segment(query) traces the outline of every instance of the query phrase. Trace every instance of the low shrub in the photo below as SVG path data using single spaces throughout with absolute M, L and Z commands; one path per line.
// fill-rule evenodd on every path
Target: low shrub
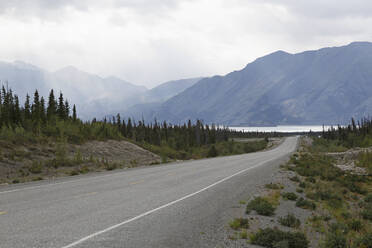
M 105 169 L 109 171 L 114 170 L 118 168 L 118 165 L 115 163 L 105 163 Z
M 43 165 L 42 162 L 35 161 L 34 160 L 29 168 L 28 167 L 29 172 L 34 173 L 32 174 L 37 174 L 41 173 L 43 169 Z
M 300 226 L 301 223 L 299 219 L 297 218 L 292 214 L 288 213 L 285 217 L 279 217 L 278 222 L 282 225 L 284 226 L 296 228 Z
M 296 194 L 292 192 L 286 192 L 282 194 L 282 196 L 284 199 L 294 201 L 298 199 L 296 198 L 298 198 Z
M 270 216 L 274 214 L 275 210 L 275 207 L 267 200 L 261 197 L 256 197 L 256 198 L 249 202 L 246 209 L 246 213 L 249 214 L 251 210 L 254 210 L 260 215 Z
M 316 179 L 313 177 L 308 177 L 304 180 L 311 183 L 316 183 Z
M 262 230 L 260 230 L 256 233 L 251 236 L 251 243 L 253 244 L 271 248 L 281 247 L 296 248 L 308 248 L 309 243 L 306 237 L 303 233 L 297 232 L 293 233 L 289 232 L 285 232 L 278 229 L 272 228 L 267 228 Z
M 249 227 L 249 223 L 248 219 L 244 218 L 237 218 L 235 219 L 229 223 L 230 227 L 235 230 L 237 230 L 241 228 L 248 229 Z
M 307 186 L 305 182 L 300 182 L 299 185 L 300 188 L 306 188 L 306 186 Z
M 366 207 L 365 205 L 365 209 L 361 212 L 361 214 L 364 219 L 372 221 L 372 203 L 369 203 L 369 205 L 368 203 Z
M 304 192 L 303 189 L 299 188 L 297 188 L 296 191 L 298 193 L 303 193 Z
M 316 204 L 314 202 L 307 200 L 302 197 L 300 198 L 296 201 L 296 206 L 301 208 L 313 210 L 316 209 Z
M 324 246 L 328 248 L 347 248 L 346 235 L 339 232 L 329 232 L 326 236 L 325 243 L 324 241 Z
M 356 241 L 356 247 L 368 248 L 372 248 L 372 233 L 367 233 L 365 234 L 360 238 Z
M 345 173 L 340 169 L 332 165 L 333 159 L 330 157 L 322 155 L 310 154 L 305 154 L 300 156 L 297 160 L 293 161 L 295 165 L 295 170 L 299 175 L 307 177 L 314 177 L 319 176 L 323 180 L 331 181 L 343 175 Z
M 372 203 L 372 194 L 371 193 L 369 194 L 365 197 L 364 201 L 368 203 Z
M 244 231 L 241 231 L 239 236 L 240 236 L 241 239 L 247 239 L 248 238 L 248 234 L 246 230 L 242 230 Z
M 343 186 L 345 187 L 352 192 L 360 194 L 365 194 L 368 192 L 360 186 L 360 182 L 364 182 L 365 180 L 366 179 L 362 177 L 357 175 L 348 174 L 343 177 L 338 179 L 337 181 Z
M 295 176 L 288 178 L 292 181 L 296 182 L 300 182 L 300 180 L 298 176 Z
M 218 156 L 218 152 L 215 146 L 213 145 L 212 145 L 208 152 L 207 157 L 216 157 Z
M 359 220 L 353 220 L 348 223 L 348 227 L 354 231 L 359 232 L 363 227 L 363 225 L 361 221 Z
M 278 184 L 272 183 L 268 184 L 267 185 L 266 183 L 265 188 L 270 189 L 277 190 L 282 188 L 282 186 Z

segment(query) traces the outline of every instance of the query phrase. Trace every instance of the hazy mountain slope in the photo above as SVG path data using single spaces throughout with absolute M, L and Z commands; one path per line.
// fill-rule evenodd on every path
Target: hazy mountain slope
M 41 94 L 47 93 L 49 89 L 48 85 L 45 81 L 45 74 L 46 72 L 39 68 L 29 64 L 19 61 L 12 63 L 0 62 L 0 84 L 4 85 L 8 84 L 11 88 L 15 90 L 19 97 L 24 100 L 27 93 L 33 93 L 37 88 Z
M 84 72 L 72 67 L 67 67 L 51 74 L 47 81 L 56 89 L 62 90 L 67 97 L 73 102 L 78 102 L 80 106 L 80 113 L 86 118 L 96 117 L 100 118 L 110 113 L 117 113 L 130 106 L 140 101 L 142 94 L 148 90 L 142 86 L 137 86 L 115 77 L 102 78 L 96 75 Z
M 38 89 L 40 94 L 47 98 L 49 93 L 50 89 L 54 88 L 56 96 L 61 91 L 70 102 L 77 105 L 79 116 L 84 119 L 89 119 L 95 117 L 101 118 L 108 113 L 117 113 L 130 106 L 142 102 L 143 94 L 148 90 L 142 86 L 137 86 L 120 79 L 113 77 L 103 78 L 96 75 L 84 72 L 70 66 L 54 72 L 49 72 L 29 64 L 19 61 L 12 63 L 0 62 L 0 79 L 2 83 L 8 82 L 9 87 L 13 89 L 20 97 L 23 102 L 27 93 L 32 96 L 35 90 Z
M 158 86 L 153 88 L 145 93 L 145 98 L 147 102 L 161 102 L 165 101 L 174 96 L 180 93 L 186 89 L 190 87 L 202 79 L 202 78 L 198 77 L 200 78 L 195 78 L 176 80 L 171 81 L 163 83 Z
M 29 64 L 19 61 L 12 63 L 0 62 L 0 81 L 4 84 L 8 83 L 9 87 L 13 89 L 20 97 L 23 103 L 28 92 L 31 96 L 37 88 L 40 94 L 47 97 L 51 88 L 55 89 L 55 95 L 62 91 L 65 97 L 72 103 L 77 105 L 79 116 L 84 119 L 90 119 L 94 117 L 101 118 L 107 115 L 113 115 L 127 111 L 127 116 L 135 116 L 137 120 L 143 116 L 151 118 L 162 102 L 174 96 L 198 82 L 201 78 L 195 78 L 170 81 L 162 84 L 150 90 L 142 86 L 135 85 L 118 78 L 114 77 L 103 78 L 93 74 L 82 71 L 74 67 L 70 66 L 61 69 L 55 72 L 50 72 Z
M 190 87 L 202 79 L 203 78 L 192 78 L 188 79 L 175 80 L 166 82 L 144 93 L 143 98 L 142 96 L 141 101 L 145 103 L 136 104 L 128 108 L 124 113 L 122 112 L 123 116 L 133 118 L 137 120 L 143 119 L 148 120 L 152 120 L 156 118 L 156 114 L 160 107 L 163 102 L 178 94 L 182 92 L 186 89 Z
M 165 102 L 154 115 L 160 119 L 164 119 L 174 122 L 182 122 L 188 119 L 202 119 L 207 122 L 214 122 L 222 124 L 239 125 L 303 124 L 318 123 L 337 123 L 346 121 L 352 116 L 360 117 L 371 113 L 372 79 L 372 43 L 362 42 L 356 42 L 347 46 L 328 48 L 296 54 L 290 54 L 280 51 L 258 59 L 246 66 L 243 70 L 230 73 L 225 76 L 219 76 L 203 79 L 183 92 Z

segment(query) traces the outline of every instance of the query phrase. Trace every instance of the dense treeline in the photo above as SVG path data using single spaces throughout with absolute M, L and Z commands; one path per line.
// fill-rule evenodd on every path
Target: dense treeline
M 3 135 L 7 132 L 15 131 L 19 133 L 29 132 L 38 135 L 46 134 L 47 135 L 51 126 L 56 126 L 58 121 L 70 121 L 75 122 L 77 119 L 76 107 L 74 104 L 72 110 L 72 115 L 70 115 L 71 110 L 68 100 L 65 100 L 61 91 L 58 99 L 55 98 L 53 89 L 50 92 L 47 104 L 44 97 L 39 95 L 38 90 L 35 90 L 32 102 L 29 94 L 26 95 L 26 99 L 23 105 L 20 104 L 18 95 L 14 94 L 12 90 L 2 86 L 0 94 L 0 122 L 1 132 Z
M 120 114 L 114 117 L 106 118 L 100 121 L 94 119 L 90 121 L 83 122 L 78 118 L 75 105 L 73 105 L 71 112 L 69 101 L 64 99 L 62 92 L 58 93 L 60 94 L 57 100 L 52 89 L 46 102 L 36 89 L 32 98 L 27 94 L 24 104 L 20 104 L 18 96 L 8 89 L 3 86 L 0 95 L 0 128 L 1 126 L 0 138 L 16 142 L 22 142 L 29 141 L 33 142 L 47 138 L 52 138 L 65 141 L 71 143 L 82 143 L 88 140 L 125 139 L 131 140 L 140 144 L 147 144 L 157 146 L 167 146 L 176 150 L 187 150 L 193 147 L 199 147 L 214 144 L 221 142 L 227 142 L 229 138 L 233 138 L 242 137 L 246 138 L 255 137 L 261 137 L 261 134 L 232 131 L 225 127 L 221 127 L 214 125 L 205 125 L 199 120 L 194 123 L 190 121 L 182 125 L 173 125 L 166 122 L 159 123 L 156 119 L 153 123 L 147 123 L 143 120 L 137 122 L 131 119 L 122 120 Z
M 323 130 L 322 137 L 327 140 L 337 142 L 337 144 L 349 148 L 358 146 L 359 147 L 363 147 L 372 146 L 372 119 L 368 118 L 364 118 L 356 122 L 352 117 L 350 125 L 344 126 L 338 126 L 337 128 L 333 127 L 328 130 Z

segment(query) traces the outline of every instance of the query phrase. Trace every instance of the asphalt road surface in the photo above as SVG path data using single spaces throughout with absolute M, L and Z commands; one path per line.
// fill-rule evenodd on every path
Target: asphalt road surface
M 296 149 L 298 137 L 290 137 L 273 150 L 241 155 L 200 160 L 127 170 L 110 173 L 60 179 L 52 182 L 42 182 L 11 186 L 0 187 L 0 248 L 35 247 L 55 247 L 59 248 L 84 247 L 215 247 L 217 241 L 213 237 L 223 225 L 225 212 L 234 203 L 240 200 L 244 192 L 253 191 L 255 185 L 263 183 L 273 170 Z M 204 238 L 206 232 L 209 238 Z

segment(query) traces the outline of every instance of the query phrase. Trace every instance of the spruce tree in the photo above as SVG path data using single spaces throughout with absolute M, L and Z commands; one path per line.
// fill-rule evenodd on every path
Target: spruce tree
M 118 113 L 116 117 L 116 124 L 119 130 L 120 130 L 121 126 L 121 117 L 119 113 Z
M 64 119 L 68 120 L 67 119 L 69 118 L 70 114 L 70 108 L 67 98 L 65 101 L 65 105 L 64 110 L 65 108 L 64 115 L 65 113 Z
M 64 119 L 65 117 L 65 108 L 63 96 L 62 92 L 60 92 L 60 94 L 57 108 L 57 112 L 58 116 L 60 119 Z
M 26 100 L 24 106 L 24 116 L 26 120 L 30 120 L 31 118 L 31 110 L 30 101 L 30 97 L 27 93 L 26 98 Z
M 47 119 L 50 120 L 51 120 L 54 115 L 56 114 L 57 110 L 57 104 L 55 98 L 53 88 L 50 92 L 48 101 L 47 114 Z
M 34 97 L 34 101 L 32 105 L 31 112 L 32 120 L 35 122 L 39 122 L 41 118 L 40 114 L 41 108 L 40 103 L 39 94 L 37 90 L 35 90 Z
M 77 118 L 76 107 L 74 103 L 73 107 L 73 111 L 72 118 L 74 122 L 78 119 Z
M 13 114 L 14 119 L 14 123 L 17 125 L 21 125 L 21 112 L 20 108 L 19 99 L 17 95 L 14 95 L 14 116 Z
M 40 104 L 40 117 L 41 121 L 45 124 L 47 119 L 46 114 L 45 105 L 45 101 L 43 97 L 41 97 Z

